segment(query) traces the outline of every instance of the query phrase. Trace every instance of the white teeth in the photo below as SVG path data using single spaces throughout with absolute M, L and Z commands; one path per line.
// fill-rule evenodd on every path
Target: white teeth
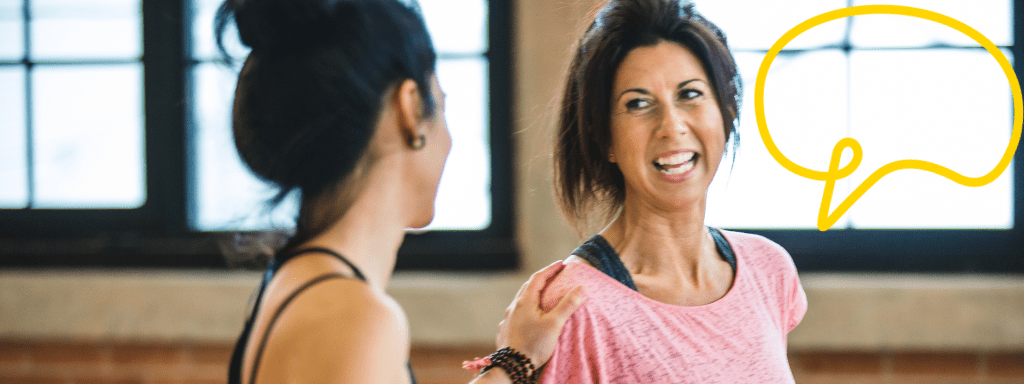
M 694 160 L 696 156 L 696 152 L 685 152 L 659 158 L 654 161 L 655 168 L 664 174 L 669 175 L 676 175 L 685 173 L 693 169 L 696 163 Z
M 664 174 L 673 175 L 682 174 L 691 170 L 695 166 L 695 162 L 690 162 L 678 167 L 666 169 L 662 168 L 657 169 Z
M 695 152 L 686 152 L 663 157 L 656 159 L 655 161 L 658 165 L 667 166 L 672 166 L 681 164 L 689 161 L 694 157 Z

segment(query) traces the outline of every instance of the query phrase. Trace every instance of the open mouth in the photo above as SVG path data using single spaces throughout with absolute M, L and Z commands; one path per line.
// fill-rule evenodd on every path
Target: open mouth
M 695 152 L 684 152 L 662 157 L 655 159 L 652 163 L 654 167 L 664 174 L 669 175 L 677 175 L 685 173 L 692 169 L 695 165 L 698 158 L 699 158 L 699 154 Z

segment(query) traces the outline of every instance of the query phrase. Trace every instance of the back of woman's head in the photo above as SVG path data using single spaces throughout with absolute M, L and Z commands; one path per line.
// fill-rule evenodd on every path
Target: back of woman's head
M 326 194 L 332 194 L 366 159 L 385 95 L 402 80 L 411 79 L 417 83 L 427 118 L 435 110 L 429 80 L 435 69 L 436 55 L 418 7 L 395 0 L 226 0 L 219 9 L 216 20 L 217 40 L 223 54 L 223 36 L 233 18 L 242 43 L 252 49 L 239 75 L 233 111 L 233 128 L 237 149 L 242 159 L 255 174 L 278 187 L 277 203 L 292 191 L 299 191 L 302 199 L 296 237 L 308 237 L 323 229 L 324 223 L 310 223 L 307 213 Z
M 623 176 L 615 164 L 607 161 L 611 143 L 611 95 L 617 70 L 627 55 L 638 47 L 653 46 L 663 41 L 676 43 L 688 49 L 701 63 L 711 83 L 724 125 L 726 140 L 732 139 L 735 149 L 739 139 L 734 125 L 738 118 L 741 83 L 734 60 L 728 48 L 725 35 L 712 23 L 699 14 L 689 2 L 684 0 L 611 0 L 599 12 L 579 41 L 568 71 L 560 112 L 554 157 L 555 187 L 562 211 L 576 229 L 581 232 L 593 219 L 590 214 L 595 211 L 604 211 L 603 219 L 610 219 L 622 206 L 625 200 L 625 186 Z

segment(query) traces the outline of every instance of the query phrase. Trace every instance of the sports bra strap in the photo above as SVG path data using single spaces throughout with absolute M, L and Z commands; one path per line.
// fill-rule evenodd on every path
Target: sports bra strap
M 347 279 L 347 276 L 340 273 L 329 273 L 317 277 L 307 282 L 290 294 L 278 308 L 273 315 L 257 347 L 256 354 L 254 358 L 249 384 L 255 383 L 263 352 L 272 330 L 279 317 L 287 307 L 300 293 L 318 283 L 331 279 Z M 358 274 L 358 269 L 353 268 Z
M 281 254 L 273 260 L 265 273 L 251 312 L 245 323 L 243 330 L 237 342 L 232 354 L 228 377 L 228 384 L 240 384 L 244 353 L 254 325 L 256 315 L 260 308 L 266 289 L 275 273 L 288 261 L 301 254 L 317 252 L 329 255 L 341 261 L 351 268 L 355 277 L 362 281 L 367 282 L 365 275 L 351 262 L 333 250 L 321 247 L 312 247 Z M 263 351 L 273 325 L 286 306 L 300 293 L 317 283 L 334 278 L 350 278 L 340 273 L 335 272 L 325 274 L 311 280 L 290 294 L 274 314 L 261 340 L 254 362 L 250 383 L 254 383 L 256 374 Z
M 574 251 L 573 254 L 584 259 L 596 268 L 633 290 L 638 292 L 638 290 L 628 270 L 620 260 L 618 254 L 602 235 L 596 234 Z
M 571 253 L 584 259 L 597 269 L 635 291 L 638 290 L 629 272 L 620 259 L 618 254 L 601 234 L 596 234 Z M 734 278 L 736 275 L 737 263 L 735 254 L 731 246 L 718 229 L 712 227 L 708 227 L 715 244 L 716 248 L 722 257 L 731 266 Z
M 731 246 L 728 241 L 720 231 L 718 228 L 708 227 L 711 234 L 718 250 L 724 260 L 728 262 L 732 268 L 734 278 L 736 276 L 737 262 L 735 254 Z
M 361 271 L 351 262 L 341 255 L 331 249 L 320 247 L 311 247 L 297 250 L 281 255 L 277 259 L 274 267 L 272 267 L 275 272 L 288 261 L 301 254 L 310 253 L 322 253 L 327 254 L 341 261 L 351 269 L 356 277 L 367 283 L 367 279 Z

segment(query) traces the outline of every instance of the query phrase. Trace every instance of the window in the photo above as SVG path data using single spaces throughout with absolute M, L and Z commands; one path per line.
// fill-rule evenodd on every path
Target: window
M 6 86 L 2 89 L 4 101 L 3 158 L 5 166 L 1 177 L 6 181 L 0 189 L 0 206 L 7 208 L 72 209 L 105 208 L 121 209 L 139 207 L 145 200 L 145 172 L 142 168 L 144 153 L 142 123 L 141 74 L 138 4 L 121 1 L 96 2 L 83 5 L 36 0 L 26 10 L 6 3 L 2 12 L 9 15 L 21 11 L 31 16 L 5 24 L 7 36 L 20 37 L 20 41 L 7 41 L 0 54 L 7 63 L 0 68 L 0 78 Z M 97 90 L 104 88 L 110 91 L 97 98 Z M 105 126 L 103 130 L 87 129 L 91 126 Z
M 8 1 L 0 5 L 4 20 L 0 26 L 8 37 L 0 48 L 0 78 L 5 85 L 0 91 L 3 95 L 2 152 L 3 166 L 0 175 L 5 182 L 0 189 L 0 207 L 11 209 L 129 209 L 141 206 L 146 201 L 142 117 L 141 81 L 142 77 L 139 5 L 123 1 L 111 1 L 73 4 L 52 0 L 37 0 L 23 4 Z
M 834 144 L 843 137 L 853 137 L 863 145 L 864 161 L 853 175 L 837 182 L 830 212 L 874 170 L 891 161 L 912 157 L 938 163 L 965 175 L 980 176 L 994 168 L 1008 144 L 1012 126 L 1012 95 L 1004 72 L 981 45 L 951 28 L 925 20 L 897 15 L 865 15 L 831 21 L 815 27 L 790 42 L 772 64 L 765 87 L 765 115 L 773 138 L 785 156 L 805 167 L 826 171 Z M 1012 165 L 994 183 L 970 189 L 934 174 L 908 169 L 888 175 L 875 185 L 826 233 L 815 230 L 824 183 L 790 173 L 770 156 L 760 138 L 753 107 L 753 95 L 757 72 L 767 51 L 784 32 L 810 17 L 838 8 L 872 3 L 858 0 L 794 1 L 783 8 L 773 2 L 737 1 L 696 1 L 697 9 L 726 32 L 746 88 L 739 127 L 743 144 L 732 164 L 725 160 L 709 193 L 707 217 L 709 224 L 759 233 L 787 247 L 802 270 L 848 270 L 989 271 L 1024 270 L 1024 221 L 1022 217 L 1023 174 Z M 947 14 L 977 29 L 995 43 L 1009 60 L 1020 57 L 1019 36 L 1014 36 L 1013 4 L 1008 0 L 973 3 L 906 0 L 895 3 Z M 846 152 L 842 165 L 850 160 Z
M 230 134 L 229 115 L 237 69 L 218 63 L 211 24 L 219 0 L 197 0 L 181 3 L 107 0 L 80 5 L 64 0 L 0 0 L 0 158 L 3 162 L 0 171 L 0 224 L 3 228 L 4 265 L 141 265 L 210 266 L 223 264 L 211 239 L 221 232 L 290 226 L 295 210 L 294 200 L 269 213 L 260 210 L 272 189 L 253 178 L 238 159 Z M 517 264 L 513 239 L 509 113 L 509 7 L 506 2 L 479 0 L 424 0 L 420 3 L 439 55 L 438 78 L 448 95 L 448 120 L 454 144 L 438 196 L 437 215 L 429 233 L 409 234 L 400 253 L 398 269 L 508 269 Z M 233 53 L 246 54 L 236 42 Z
M 487 2 L 482 0 L 425 0 L 419 2 L 439 56 L 437 74 L 442 87 L 447 94 L 447 117 L 453 141 L 452 149 L 438 194 L 436 216 L 429 229 L 480 230 L 488 227 L 491 221 L 488 101 L 488 79 Z M 192 144 L 196 158 L 192 161 L 194 178 L 194 208 L 190 223 L 194 229 L 206 231 L 262 229 L 278 226 L 292 227 L 297 205 L 294 200 L 270 213 L 255 210 L 276 192 L 272 188 L 253 177 L 233 151 L 225 150 L 234 146 L 230 126 L 230 109 L 239 67 L 230 68 L 219 62 L 219 53 L 214 45 L 213 17 L 222 0 L 193 0 L 196 16 L 192 20 L 193 45 L 191 55 L 195 62 L 191 71 L 194 102 L 190 103 L 193 132 Z M 233 38 L 228 41 L 234 56 L 242 58 L 248 51 Z
M 0 266 L 136 266 L 221 267 L 224 262 L 212 238 L 224 231 L 288 225 L 289 207 L 265 215 L 258 210 L 269 190 L 252 180 L 237 161 L 227 130 L 227 103 L 233 90 L 233 69 L 215 63 L 210 29 L 214 1 L 50 0 L 0 0 Z M 752 101 L 754 76 L 766 51 L 780 35 L 803 20 L 832 9 L 862 4 L 861 0 L 789 0 L 784 4 L 744 0 L 696 0 L 697 8 L 727 32 L 747 88 L 740 127 L 743 144 L 733 166 L 727 160 L 711 189 L 707 217 L 709 224 L 763 234 L 788 248 L 801 270 L 934 271 L 1024 272 L 1024 203 L 1024 167 L 1012 166 L 995 184 L 971 189 L 921 171 L 900 171 L 881 180 L 831 231 L 818 232 L 814 225 L 824 183 L 803 179 L 786 171 L 767 155 L 756 128 Z M 987 53 L 970 40 L 941 25 L 901 16 L 859 16 L 819 25 L 792 42 L 773 64 L 766 89 L 766 116 L 782 152 L 804 166 L 823 170 L 836 139 L 852 135 L 865 146 L 865 163 L 835 191 L 834 205 L 888 156 L 917 157 L 947 165 L 965 174 L 976 174 L 993 165 L 993 154 L 1005 148 L 1012 112 L 1007 84 Z M 452 102 L 448 117 L 455 144 L 439 197 L 438 231 L 408 235 L 398 258 L 399 269 L 506 269 L 517 263 L 512 222 L 510 3 L 496 0 L 420 0 L 439 53 L 438 75 Z M 906 0 L 900 3 L 950 15 L 985 33 L 1012 60 L 1024 57 L 1021 1 L 993 0 L 975 3 Z M 478 112 L 453 113 L 459 98 L 466 109 Z M 443 207 L 452 199 L 460 203 L 454 210 Z M 453 176 L 476 181 L 451 183 Z M 225 196 L 224 187 L 240 188 Z M 458 14 L 454 21 L 438 18 Z

